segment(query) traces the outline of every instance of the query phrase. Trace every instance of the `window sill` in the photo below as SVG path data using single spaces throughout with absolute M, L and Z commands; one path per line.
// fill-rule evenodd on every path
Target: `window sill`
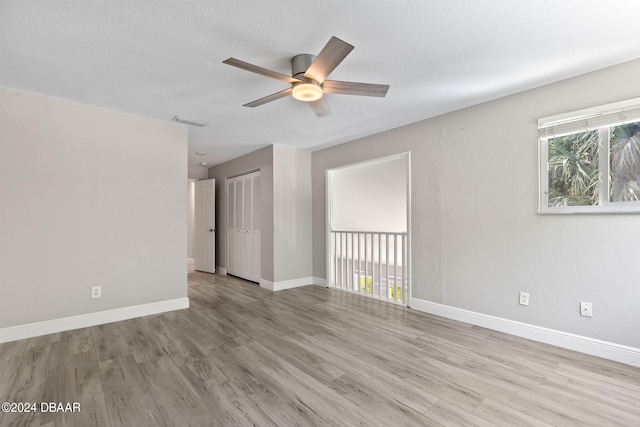
M 550 207 L 541 205 L 538 210 L 538 214 L 548 215 L 549 214 L 553 215 L 576 214 L 629 214 L 640 213 L 640 202 L 627 202 L 622 206 L 618 206 L 615 204 L 611 204 L 592 206 L 579 206 L 557 207 Z

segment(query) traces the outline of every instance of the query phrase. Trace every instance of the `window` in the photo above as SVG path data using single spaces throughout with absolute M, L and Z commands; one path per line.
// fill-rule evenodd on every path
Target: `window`
M 540 177 L 540 213 L 613 213 L 640 212 L 640 98 L 541 119 L 539 121 Z

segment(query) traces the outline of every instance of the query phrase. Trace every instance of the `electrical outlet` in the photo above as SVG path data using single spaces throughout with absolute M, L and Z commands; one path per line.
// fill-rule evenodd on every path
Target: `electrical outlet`
M 581 316 L 588 317 L 593 317 L 593 310 L 592 303 L 588 302 L 581 302 L 580 305 L 580 312 Z
M 519 298 L 519 304 L 527 306 L 529 303 L 529 293 L 521 292 L 520 291 Z
M 101 296 L 101 286 L 93 286 L 91 289 L 91 297 L 94 298 L 100 298 Z

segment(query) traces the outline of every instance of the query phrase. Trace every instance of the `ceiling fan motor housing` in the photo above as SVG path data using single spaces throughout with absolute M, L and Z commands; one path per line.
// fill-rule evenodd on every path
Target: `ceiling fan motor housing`
M 293 77 L 302 81 L 291 84 L 293 88 L 292 94 L 295 99 L 307 102 L 315 101 L 321 98 L 323 94 L 322 86 L 318 81 L 305 77 L 304 74 L 315 60 L 316 56 L 308 54 L 302 54 L 293 57 L 291 61 L 292 67 L 292 77 Z
M 302 54 L 295 56 L 291 59 L 292 77 L 304 80 L 302 75 L 306 72 L 316 57 L 315 55 L 307 54 Z

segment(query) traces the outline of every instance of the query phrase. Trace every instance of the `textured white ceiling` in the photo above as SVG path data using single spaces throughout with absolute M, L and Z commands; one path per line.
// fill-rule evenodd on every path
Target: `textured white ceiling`
M 205 161 L 211 166 L 273 143 L 312 149 L 340 143 L 579 74 L 640 57 L 640 40 L 634 18 L 640 15 L 639 0 L 311 0 L 102 1 L 0 0 L 0 85 L 169 121 L 175 115 L 211 122 L 207 128 L 189 128 L 189 165 Z M 318 120 L 305 104 L 288 97 L 254 109 L 241 105 L 286 88 L 287 84 L 222 64 L 225 59 L 233 57 L 290 75 L 290 57 L 303 53 L 317 54 L 332 35 L 354 45 L 355 49 L 331 75 L 330 79 L 387 84 L 391 86 L 386 99 L 326 94 L 333 115 Z M 196 151 L 206 152 L 207 156 L 195 156 Z

